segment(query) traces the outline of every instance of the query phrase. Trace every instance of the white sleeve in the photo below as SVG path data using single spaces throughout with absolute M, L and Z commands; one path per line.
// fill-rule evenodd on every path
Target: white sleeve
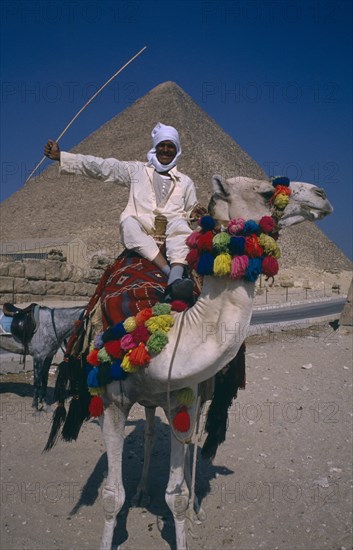
M 188 178 L 186 191 L 185 198 L 185 210 L 188 215 L 190 215 L 193 209 L 197 203 L 196 191 L 194 183 L 190 178 Z
M 130 186 L 131 181 L 131 169 L 134 162 L 121 161 L 111 158 L 105 159 L 89 155 L 74 154 L 65 152 L 61 152 L 60 157 L 60 166 L 59 170 L 60 174 L 73 174 L 86 176 L 98 179 L 104 182 L 112 182 L 128 186 Z

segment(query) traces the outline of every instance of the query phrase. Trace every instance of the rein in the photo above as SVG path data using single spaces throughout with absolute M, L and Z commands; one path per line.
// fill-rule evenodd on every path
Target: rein
M 63 347 L 58 336 L 55 323 L 54 314 L 55 309 L 50 309 L 51 318 L 54 334 L 58 345 L 65 355 L 66 349 L 63 348 Z M 66 339 L 64 339 L 65 347 L 66 345 Z

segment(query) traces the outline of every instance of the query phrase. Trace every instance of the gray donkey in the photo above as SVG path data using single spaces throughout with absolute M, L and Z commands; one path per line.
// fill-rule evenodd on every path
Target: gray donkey
M 34 388 L 32 406 L 37 410 L 41 410 L 46 402 L 47 387 L 49 370 L 54 356 L 67 338 L 69 337 L 74 327 L 75 322 L 81 318 L 85 310 L 84 307 L 51 308 L 44 306 L 32 305 L 36 307 L 35 321 L 28 339 L 21 337 L 20 331 L 11 330 L 12 334 L 0 334 L 0 348 L 8 352 L 32 356 L 34 376 L 33 380 Z M 23 310 L 9 304 L 5 304 L 11 308 L 10 311 L 4 307 L 5 313 L 10 314 L 13 318 L 12 325 L 16 324 L 17 319 L 23 319 L 22 314 L 30 308 Z

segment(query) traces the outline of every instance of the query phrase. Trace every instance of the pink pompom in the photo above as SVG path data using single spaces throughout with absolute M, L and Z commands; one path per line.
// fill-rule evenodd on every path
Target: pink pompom
M 231 269 L 231 273 L 230 275 L 232 279 L 239 279 L 243 277 L 244 277 L 247 268 L 249 264 L 249 258 L 245 255 L 241 255 L 243 256 L 235 256 L 232 261 Z
M 262 266 L 262 273 L 268 277 L 273 277 L 278 273 L 279 269 L 279 267 L 277 259 L 271 256 L 267 256 L 263 259 Z
M 193 231 L 187 238 L 186 240 L 186 244 L 190 249 L 197 248 L 198 244 L 197 243 L 199 238 L 201 234 L 199 231 Z
M 125 351 L 127 351 L 135 347 L 136 345 L 132 336 L 131 333 L 129 333 L 122 337 L 120 343 L 121 341 L 121 348 Z
M 246 221 L 242 218 L 237 218 L 230 220 L 228 224 L 228 231 L 231 235 L 235 235 L 239 233 L 243 230 L 245 222 Z
M 260 219 L 259 224 L 259 225 L 261 229 L 264 233 L 271 233 L 275 227 L 276 225 L 276 223 L 273 217 L 271 216 L 264 216 Z

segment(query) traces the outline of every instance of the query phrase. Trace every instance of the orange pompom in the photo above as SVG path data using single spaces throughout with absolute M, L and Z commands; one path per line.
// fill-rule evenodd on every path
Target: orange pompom
M 122 358 L 122 357 L 124 353 L 122 349 L 121 350 L 121 345 L 120 340 L 112 340 L 105 343 L 104 347 L 106 351 L 113 359 L 117 359 Z
M 145 345 L 142 341 L 138 346 L 138 347 L 132 350 L 129 357 L 130 363 L 135 366 L 143 366 L 148 363 L 151 359 L 151 358 L 146 349 Z
M 259 243 L 259 238 L 255 235 L 250 235 L 245 238 L 245 246 L 244 250 L 246 255 L 247 255 L 251 258 L 261 257 L 264 253 L 263 249 Z
M 86 359 L 89 364 L 93 366 L 98 366 L 101 364 L 99 359 L 98 358 L 99 349 L 94 349 L 90 351 Z
M 135 319 L 137 327 L 138 326 L 142 324 L 146 321 L 153 315 L 152 308 L 145 308 L 136 314 Z

